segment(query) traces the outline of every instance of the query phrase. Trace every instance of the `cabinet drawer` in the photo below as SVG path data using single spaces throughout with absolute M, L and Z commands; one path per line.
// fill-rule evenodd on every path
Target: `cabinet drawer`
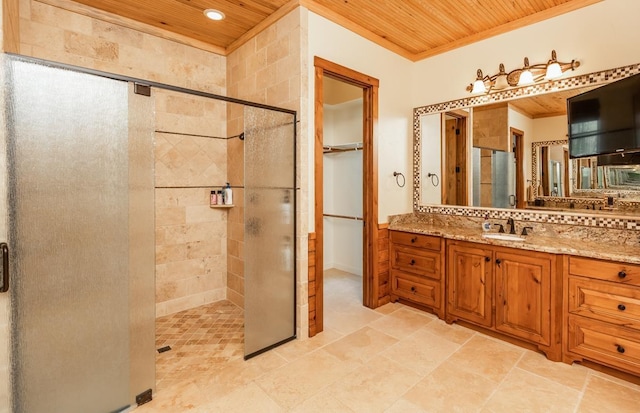
M 587 258 L 569 256 L 569 274 L 576 275 L 624 284 L 640 286 L 640 266 L 636 265 L 617 262 L 605 261 Z
M 390 231 L 390 242 L 393 243 L 414 247 L 428 249 L 434 251 L 440 251 L 441 247 L 441 241 L 440 237 L 419 234 L 397 231 Z
M 438 280 L 441 276 L 440 253 L 391 244 L 391 264 L 392 268 L 431 278 Z
M 622 285 L 570 276 L 568 280 L 569 292 L 569 312 L 575 314 L 597 319 L 640 330 L 640 288 L 633 286 Z
M 392 293 L 400 297 L 413 301 L 427 305 L 434 308 L 440 308 L 441 304 L 440 292 L 441 286 L 439 282 L 428 280 L 404 273 L 396 271 L 392 271 L 391 282 L 392 280 Z
M 591 360 L 629 371 L 635 374 L 640 374 L 640 335 L 635 331 L 582 317 L 570 315 L 568 321 L 569 332 L 568 337 L 568 350 Z

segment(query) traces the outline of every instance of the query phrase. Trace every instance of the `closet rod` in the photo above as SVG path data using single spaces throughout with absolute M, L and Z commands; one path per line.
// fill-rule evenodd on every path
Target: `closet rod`
M 337 218 L 354 220 L 359 221 L 363 221 L 363 218 L 355 216 L 350 216 L 331 214 L 323 214 L 324 217 L 332 217 Z

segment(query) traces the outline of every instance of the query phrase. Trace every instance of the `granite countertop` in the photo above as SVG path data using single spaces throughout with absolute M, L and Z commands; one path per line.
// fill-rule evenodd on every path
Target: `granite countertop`
M 591 241 L 587 239 L 576 239 L 553 237 L 549 237 L 533 234 L 525 236 L 525 241 L 507 241 L 484 238 L 482 237 L 483 231 L 479 228 L 475 229 L 446 225 L 437 225 L 419 222 L 394 222 L 389 224 L 389 230 L 393 230 L 444 237 L 445 239 L 459 240 L 499 246 L 558 254 L 563 254 L 640 264 L 640 245 L 636 246 L 622 243 L 618 244 Z

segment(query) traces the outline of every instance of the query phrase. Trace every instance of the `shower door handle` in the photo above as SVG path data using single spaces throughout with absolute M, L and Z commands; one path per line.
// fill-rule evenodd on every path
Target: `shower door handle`
M 7 292 L 9 285 L 9 256 L 8 245 L 5 243 L 0 243 L 0 252 L 2 255 L 2 264 L 0 268 L 1 273 L 0 274 L 0 292 Z

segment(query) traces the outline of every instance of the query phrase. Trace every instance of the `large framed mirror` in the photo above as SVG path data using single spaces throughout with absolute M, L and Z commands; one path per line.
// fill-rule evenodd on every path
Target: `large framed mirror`
M 636 166 L 625 159 L 623 165 L 604 165 L 596 158 L 569 159 L 567 135 L 566 99 L 592 89 L 640 72 L 640 64 L 563 79 L 556 81 L 433 105 L 414 108 L 414 210 L 419 211 L 430 206 L 447 206 L 536 210 L 592 210 L 589 212 L 635 214 L 640 212 L 640 155 Z

